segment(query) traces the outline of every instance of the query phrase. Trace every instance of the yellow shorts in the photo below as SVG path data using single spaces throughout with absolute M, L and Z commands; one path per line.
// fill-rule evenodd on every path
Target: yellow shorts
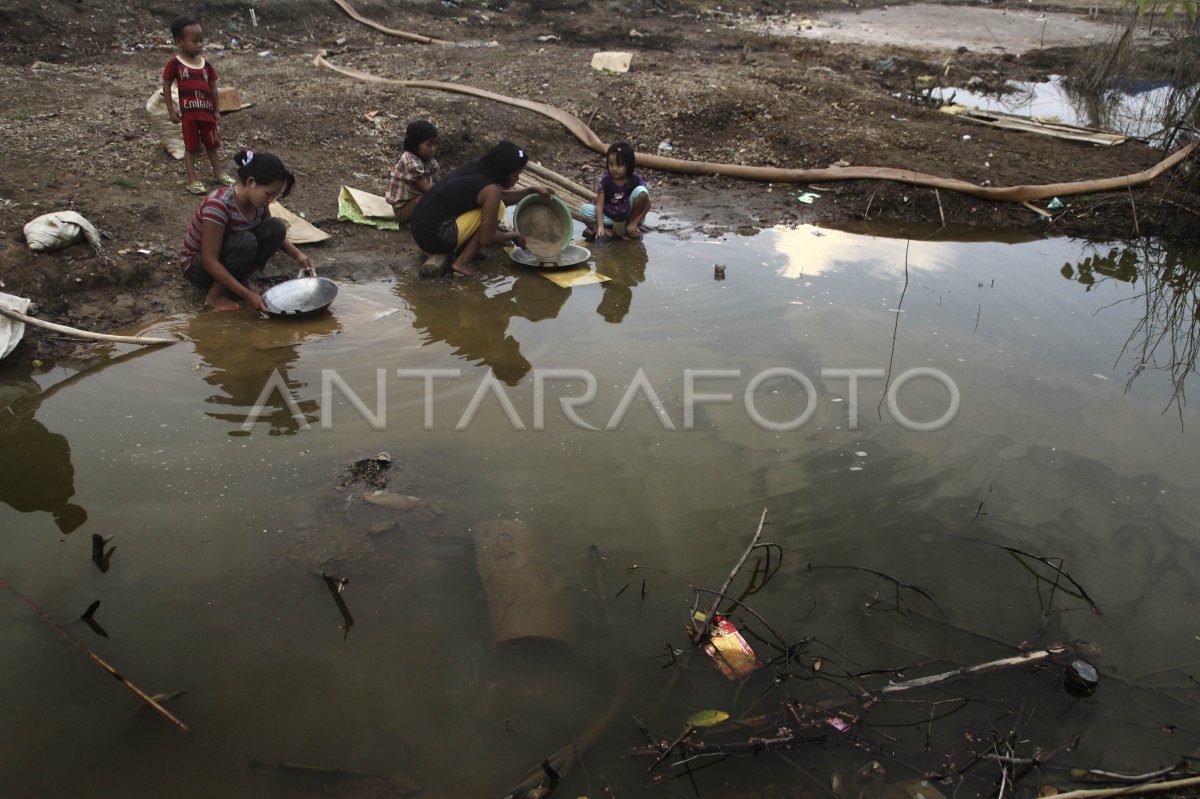
M 478 209 L 464 213 L 455 219 L 457 231 L 457 249 L 461 249 L 470 238 L 480 229 L 482 218 L 482 209 Z M 507 207 L 501 202 L 498 209 L 497 222 L 502 221 Z

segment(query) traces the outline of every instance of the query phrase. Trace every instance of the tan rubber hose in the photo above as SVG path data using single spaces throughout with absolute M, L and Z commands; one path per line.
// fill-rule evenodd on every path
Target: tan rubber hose
M 855 180 L 883 180 L 936 189 L 945 189 L 984 199 L 1023 202 L 1089 193 L 1120 190 L 1147 183 L 1190 156 L 1199 142 L 1182 148 L 1155 165 L 1136 173 L 1109 178 L 1061 183 L 1002 187 L 983 187 L 961 180 L 890 167 L 838 167 L 818 169 L 795 169 L 700 162 L 639 153 L 637 159 L 639 165 L 651 169 L 694 175 L 719 175 L 773 183 L 818 183 Z M 608 147 L 581 119 L 560 108 L 541 103 L 507 96 L 454 82 L 390 79 L 331 63 L 327 59 L 325 50 L 320 50 L 314 59 L 314 64 L 359 80 L 396 86 L 458 93 L 494 101 L 535 112 L 559 122 L 588 148 L 603 155 Z M 386 33 L 428 43 L 449 43 L 383 27 L 360 16 L 343 0 L 333 1 L 354 19 Z

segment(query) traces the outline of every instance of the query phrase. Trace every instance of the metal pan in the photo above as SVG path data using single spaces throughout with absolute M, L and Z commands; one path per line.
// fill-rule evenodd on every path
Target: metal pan
M 591 256 L 590 251 L 582 246 L 569 243 L 556 261 L 540 261 L 537 255 L 527 249 L 514 247 L 509 253 L 512 260 L 523 265 L 543 269 L 556 269 L 574 267 L 587 261 Z
M 337 296 L 338 288 L 335 282 L 325 277 L 305 277 L 288 280 L 271 287 L 262 295 L 268 314 L 275 317 L 290 318 L 302 318 L 316 315 L 327 310 Z

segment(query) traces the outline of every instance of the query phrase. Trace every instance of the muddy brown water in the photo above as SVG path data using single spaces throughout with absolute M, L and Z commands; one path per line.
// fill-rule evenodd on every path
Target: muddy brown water
M 1010 645 L 1084 639 L 1099 647 L 1100 691 L 1083 700 L 1063 691 L 1061 664 L 1003 672 L 876 706 L 846 731 L 823 727 L 824 741 L 777 756 L 724 762 L 694 775 L 704 796 L 780 784 L 817 796 L 833 772 L 879 757 L 896 780 L 970 761 L 975 739 L 1016 728 L 1018 755 L 1079 740 L 1069 762 L 1136 773 L 1167 765 L 1198 746 L 1187 677 L 1200 657 L 1193 621 L 1200 554 L 1196 411 L 1168 406 L 1174 377 L 1195 394 L 1194 373 L 1152 368 L 1125 386 L 1154 330 L 1190 334 L 1137 267 L 1195 262 L 1195 251 L 979 235 L 920 240 L 806 227 L 704 241 L 660 235 L 594 247 L 593 264 L 610 281 L 568 289 L 493 254 L 481 280 L 344 284 L 329 316 L 292 323 L 214 312 L 160 322 L 187 341 L 83 372 L 3 373 L 0 575 L 147 692 L 188 691 L 167 706 L 192 728 L 184 735 L 142 706 L 9 594 L 0 592 L 4 689 L 0 773 L 4 796 L 294 796 L 369 795 L 357 778 L 250 767 L 251 762 L 298 763 L 418 781 L 430 796 L 495 796 L 619 700 L 621 712 L 560 790 L 597 796 L 601 778 L 623 796 L 661 796 L 645 777 L 650 761 L 621 755 L 644 742 L 632 716 L 672 740 L 693 712 L 719 709 L 739 717 L 778 710 L 782 697 L 806 703 L 1013 654 Z M 732 616 L 762 657 L 775 656 L 774 633 L 803 647 L 789 679 L 773 683 L 781 664 L 730 684 L 702 657 L 673 686 L 664 643 L 681 650 L 694 587 L 719 588 L 766 509 L 778 572 L 743 600 L 774 632 L 746 611 Z M 552 579 L 532 588 L 570 614 L 566 642 L 495 646 L 471 530 L 507 518 L 532 529 Z M 403 511 L 362 501 L 363 486 L 337 487 L 353 461 L 389 451 L 388 490 L 424 500 Z M 1050 570 L 1000 547 L 1058 559 L 1101 611 Z M 106 572 L 91 562 L 91 535 L 113 536 Z M 97 598 L 101 634 L 75 620 Z M 337 602 L 319 573 L 350 578 Z M 990 770 L 961 791 L 989 791 Z

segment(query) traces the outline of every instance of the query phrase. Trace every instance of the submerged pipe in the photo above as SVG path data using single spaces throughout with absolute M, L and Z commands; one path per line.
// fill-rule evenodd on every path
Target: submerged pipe
M 505 519 L 484 522 L 473 527 L 471 533 L 475 543 L 477 568 L 484 590 L 494 644 L 532 638 L 566 641 L 570 624 L 567 601 L 555 584 L 554 576 L 543 557 L 541 542 L 532 527 L 518 520 Z

